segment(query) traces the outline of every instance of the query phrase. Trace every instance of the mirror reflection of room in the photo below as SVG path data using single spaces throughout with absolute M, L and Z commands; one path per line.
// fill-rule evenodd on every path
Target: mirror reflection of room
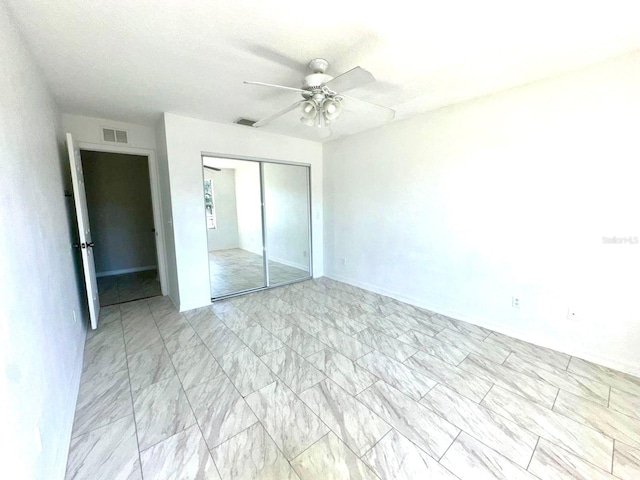
M 203 161 L 203 186 L 209 263 L 211 295 L 214 299 L 237 293 L 291 282 L 310 277 L 309 196 L 309 167 L 281 164 L 275 164 L 204 156 Z M 266 249 L 268 262 L 262 255 Z
M 241 291 L 254 289 L 266 285 L 264 273 L 260 179 L 259 162 L 203 157 L 205 192 L 205 209 L 209 258 L 211 297 L 218 297 Z
M 285 283 L 310 276 L 309 211 L 308 168 L 289 164 L 263 163 L 263 169 L 265 200 L 265 226 L 267 242 L 268 262 L 268 277 L 270 285 Z

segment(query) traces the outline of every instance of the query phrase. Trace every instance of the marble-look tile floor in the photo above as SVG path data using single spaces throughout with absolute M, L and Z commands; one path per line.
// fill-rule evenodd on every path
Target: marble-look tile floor
M 263 256 L 238 248 L 209 252 L 210 283 L 212 299 L 237 292 L 265 286 Z M 284 283 L 309 277 L 309 271 L 286 265 L 269 259 L 269 274 L 270 284 Z
M 87 335 L 83 371 L 67 469 L 67 479 L 303 479 L 542 479 L 640 479 L 640 379 L 335 281 L 321 278 L 218 302 L 198 310 L 178 313 L 165 296 L 103 308 L 99 329 Z
M 105 276 L 97 279 L 99 298 L 101 306 L 107 306 L 131 301 L 161 295 L 161 288 L 158 276 L 158 271 L 156 269 L 126 274 Z

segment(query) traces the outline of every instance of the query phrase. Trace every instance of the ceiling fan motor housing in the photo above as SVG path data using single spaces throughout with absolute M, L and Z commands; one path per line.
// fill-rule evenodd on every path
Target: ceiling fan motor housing
M 310 61 L 308 65 L 308 69 L 311 73 L 304 78 L 303 89 L 320 87 L 334 78 L 332 76 L 325 74 L 325 72 L 329 65 L 328 60 L 321 58 L 317 58 Z
M 313 73 L 305 76 L 303 84 L 303 88 L 306 89 L 316 88 L 320 87 L 328 82 L 334 78 L 329 75 L 322 73 Z

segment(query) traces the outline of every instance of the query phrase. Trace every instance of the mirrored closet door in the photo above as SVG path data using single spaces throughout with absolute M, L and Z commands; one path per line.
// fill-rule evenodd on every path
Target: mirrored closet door
M 213 300 L 310 278 L 312 274 L 311 261 L 310 168 L 305 165 L 278 163 L 265 161 L 203 156 L 203 185 L 211 296 Z
M 265 227 L 267 243 L 268 265 L 268 279 L 270 285 L 276 285 L 310 277 L 310 235 L 308 167 L 287 164 L 263 163 L 263 170 L 265 205 Z
M 263 243 L 263 234 L 260 163 L 203 157 L 205 216 L 207 234 L 211 295 L 215 298 L 266 286 L 266 277 L 264 272 Z

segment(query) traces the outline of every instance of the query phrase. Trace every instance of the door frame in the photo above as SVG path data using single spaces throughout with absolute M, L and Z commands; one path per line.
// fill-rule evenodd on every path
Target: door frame
M 78 142 L 78 147 L 80 151 L 85 150 L 109 153 L 116 153 L 140 156 L 145 156 L 148 160 L 149 178 L 150 184 L 156 243 L 156 250 L 158 265 L 158 273 L 160 281 L 162 296 L 168 295 L 167 262 L 164 233 L 164 226 L 161 203 L 160 184 L 158 165 L 156 155 L 154 150 L 142 148 L 117 146 L 113 145 L 96 144 L 88 142 Z

